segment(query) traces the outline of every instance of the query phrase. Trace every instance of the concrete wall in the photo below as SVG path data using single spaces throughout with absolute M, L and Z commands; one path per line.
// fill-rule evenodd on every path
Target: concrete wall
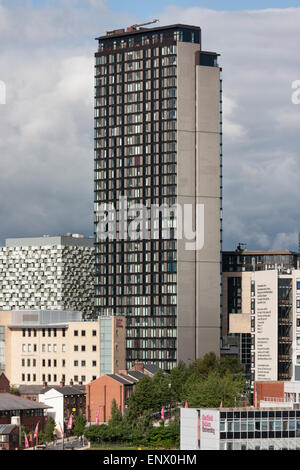
M 220 163 L 220 68 L 195 66 L 195 54 L 200 45 L 185 43 L 178 43 L 178 144 L 177 181 L 178 205 L 193 204 L 193 229 L 195 230 L 195 212 L 196 204 L 204 204 L 204 247 L 197 251 L 187 250 L 186 243 L 187 239 L 178 240 L 177 308 L 178 344 L 178 360 L 189 362 L 213 350 L 219 355 L 220 330 Z

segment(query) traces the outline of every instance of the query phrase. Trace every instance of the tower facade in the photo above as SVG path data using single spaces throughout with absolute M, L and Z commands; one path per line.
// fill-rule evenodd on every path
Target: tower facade
M 200 27 L 172 25 L 167 27 L 117 30 L 98 38 L 98 50 L 95 55 L 95 287 L 95 310 L 97 315 L 114 314 L 127 316 L 127 369 L 137 360 L 147 363 L 155 363 L 164 370 L 169 370 L 180 361 L 190 362 L 210 351 L 219 352 L 220 328 L 220 272 L 222 221 L 222 102 L 221 71 L 217 63 L 218 54 L 202 51 Z M 104 235 L 105 221 L 108 228 Z

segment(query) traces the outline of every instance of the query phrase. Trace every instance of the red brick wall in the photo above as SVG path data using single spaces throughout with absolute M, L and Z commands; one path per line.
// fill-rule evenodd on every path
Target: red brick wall
M 284 382 L 255 382 L 254 385 L 254 404 L 255 408 L 260 406 L 260 401 L 265 399 L 263 398 L 284 398 Z
M 124 402 L 124 387 L 122 384 L 108 376 L 102 376 L 86 386 L 86 417 L 88 422 L 95 422 L 96 414 L 99 409 L 100 415 L 100 422 L 106 422 L 110 419 L 111 413 L 111 408 L 112 400 L 115 399 L 119 410 L 124 413 L 125 409 Z

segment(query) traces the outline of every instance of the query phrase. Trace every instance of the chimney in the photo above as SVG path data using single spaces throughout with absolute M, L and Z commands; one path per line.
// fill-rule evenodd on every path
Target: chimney
M 117 372 L 118 374 L 122 374 L 127 375 L 128 373 L 128 371 L 126 370 L 118 370 Z
M 46 388 L 47 386 L 47 382 L 44 381 L 43 384 L 43 388 Z
M 62 379 L 60 382 L 60 388 L 63 388 L 65 385 L 64 381 Z
M 70 381 L 70 386 L 73 386 L 74 384 L 72 378 Z
M 136 371 L 140 371 L 138 372 L 144 373 L 144 364 L 142 363 L 138 363 L 138 362 L 134 364 L 134 370 Z

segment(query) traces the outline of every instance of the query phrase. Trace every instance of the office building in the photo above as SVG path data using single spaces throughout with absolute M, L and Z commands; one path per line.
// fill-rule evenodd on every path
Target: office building
M 6 246 L 0 248 L 0 310 L 80 310 L 86 319 L 93 318 L 94 288 L 93 284 L 94 266 L 94 256 L 93 239 L 85 238 L 80 235 L 67 234 L 66 236 L 31 238 L 6 239 Z
M 256 271 L 252 272 L 247 288 L 249 292 L 249 306 L 243 313 L 232 313 L 229 317 L 229 332 L 235 334 L 245 334 L 250 335 L 251 341 L 250 353 L 251 357 L 250 368 L 250 377 L 252 391 L 254 382 L 285 381 L 300 381 L 300 270 L 272 269 L 274 270 Z
M 81 312 L 63 311 L 6 311 L 0 312 L 1 351 L 5 353 L 0 358 L 0 365 L 13 386 L 28 385 L 41 385 L 45 383 L 54 386 L 63 382 L 67 385 L 71 382 L 78 385 L 88 383 L 106 373 L 114 373 L 114 371 L 125 367 L 125 320 L 121 317 L 100 317 L 94 321 L 83 321 Z
M 206 409 L 181 409 L 180 430 L 180 450 L 231 450 L 235 451 L 246 450 L 300 450 L 300 410 L 281 407 L 271 408 L 240 408 Z
M 127 326 L 126 365 L 129 369 L 137 361 L 157 364 L 161 369 L 170 370 L 181 360 L 188 363 L 210 351 L 220 352 L 220 269 L 222 200 L 222 82 L 217 53 L 203 51 L 200 27 L 177 25 L 149 28 L 134 27 L 110 32 L 98 38 L 98 49 L 95 55 L 95 186 L 95 310 L 97 315 L 114 312 L 126 316 Z M 170 211 L 169 218 L 161 210 L 154 231 L 150 230 L 150 208 L 166 206 L 170 208 L 177 204 L 182 211 L 184 218 L 199 235 L 196 247 L 185 229 L 180 237 L 180 210 L 176 213 Z M 106 238 L 99 231 L 103 203 L 117 218 L 108 217 L 110 233 Z M 143 221 L 135 226 L 136 204 L 140 204 Z M 129 229 L 136 227 L 133 235 Z
M 260 271 L 278 270 L 286 272 L 290 272 L 298 267 L 299 254 L 291 251 L 249 251 L 243 248 L 239 245 L 236 251 L 228 252 L 223 252 L 222 259 L 222 355 L 235 354 L 245 368 L 246 376 L 250 381 L 251 371 L 251 335 L 249 329 L 249 316 L 251 309 L 251 287 L 252 273 Z M 230 318 L 238 322 L 239 333 L 230 329 Z

